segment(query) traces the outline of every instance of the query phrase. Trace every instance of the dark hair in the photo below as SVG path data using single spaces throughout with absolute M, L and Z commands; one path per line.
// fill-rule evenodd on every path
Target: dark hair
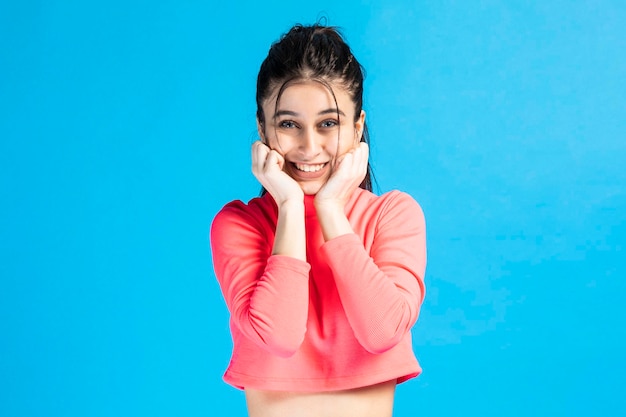
M 276 42 L 272 44 L 267 56 L 261 65 L 257 79 L 256 101 L 257 105 L 257 118 L 262 129 L 265 130 L 265 116 L 262 105 L 272 92 L 278 87 L 277 103 L 284 90 L 289 83 L 302 80 L 315 80 L 326 86 L 335 97 L 329 82 L 339 83 L 346 89 L 355 105 L 355 123 L 361 113 L 363 101 L 363 89 L 364 71 L 337 28 L 318 24 L 306 26 L 298 24 L 294 26 Z M 367 174 L 359 187 L 372 191 L 373 174 L 368 160 Z M 366 121 L 362 133 L 361 141 L 369 143 L 369 136 Z

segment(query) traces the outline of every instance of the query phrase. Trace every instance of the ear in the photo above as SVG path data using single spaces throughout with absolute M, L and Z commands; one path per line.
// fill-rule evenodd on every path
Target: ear
M 361 110 L 361 112 L 358 118 L 355 123 L 355 138 L 359 143 L 362 139 L 363 132 L 365 125 L 365 120 L 366 114 L 364 110 Z
M 267 142 L 265 137 L 264 130 L 262 124 L 259 120 L 258 118 L 256 119 L 257 125 L 257 130 L 260 138 L 263 143 L 267 145 Z

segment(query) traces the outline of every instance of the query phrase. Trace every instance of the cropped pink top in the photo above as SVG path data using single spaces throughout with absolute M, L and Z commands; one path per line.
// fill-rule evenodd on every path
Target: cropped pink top
M 223 378 L 234 387 L 284 391 L 332 391 L 362 387 L 394 379 L 401 382 L 418 375 L 421 369 L 412 350 L 410 329 L 416 322 L 425 293 L 424 280 L 426 257 L 424 216 L 420 207 L 408 194 L 394 191 L 378 196 L 359 188 L 354 193 L 344 209 L 355 233 L 343 235 L 325 242 L 316 215 L 312 196 L 305 196 L 307 253 L 307 262 L 284 256 L 271 254 L 277 220 L 277 207 L 269 193 L 246 204 L 238 200 L 227 204 L 215 217 L 211 230 L 211 243 L 215 273 L 231 316 L 230 325 L 233 342 L 232 358 Z

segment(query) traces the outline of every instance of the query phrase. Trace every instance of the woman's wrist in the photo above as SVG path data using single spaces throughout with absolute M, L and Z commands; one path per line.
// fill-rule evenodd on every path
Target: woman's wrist
M 279 209 L 284 206 L 298 206 L 298 203 L 304 204 L 304 193 L 296 183 L 297 189 L 295 190 L 291 190 L 287 192 L 273 192 L 268 190 L 272 196 L 277 205 Z
M 304 199 L 291 198 L 278 203 L 278 218 L 272 255 L 283 255 L 306 261 L 305 221 L 305 212 Z
M 288 198 L 277 203 L 276 201 L 279 212 L 289 211 L 289 212 L 293 211 L 300 212 L 304 213 L 304 195 L 302 198 L 294 197 Z

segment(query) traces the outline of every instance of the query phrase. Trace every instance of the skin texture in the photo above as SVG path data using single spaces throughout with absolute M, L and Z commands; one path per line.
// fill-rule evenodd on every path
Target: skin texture
M 324 84 L 314 81 L 303 81 L 298 83 L 293 83 L 284 90 L 278 106 L 276 106 L 276 92 L 264 103 L 263 108 L 266 119 L 263 124 L 258 123 L 259 133 L 262 140 L 268 147 L 268 162 L 274 163 L 299 185 L 304 194 L 322 196 L 326 198 L 337 197 L 331 191 L 339 191 L 337 182 L 348 180 L 346 175 L 351 173 L 358 177 L 366 175 L 364 168 L 358 172 L 350 171 L 353 163 L 367 162 L 367 153 L 357 160 L 353 160 L 354 154 L 358 150 L 365 119 L 364 111 L 355 119 L 354 105 L 348 93 L 340 85 L 330 84 L 337 100 L 336 106 L 331 92 Z M 312 177 L 296 169 L 294 163 L 313 165 L 318 164 L 328 164 L 319 175 Z M 280 181 L 275 184 L 286 188 L 273 191 L 285 191 L 276 195 L 269 191 L 278 201 L 288 196 L 299 197 L 299 192 L 292 186 Z M 326 187 L 322 189 L 332 175 L 335 188 Z M 360 184 L 353 185 L 350 180 L 346 183 L 352 190 Z M 279 180 L 278 176 L 266 179 Z M 336 113 L 338 107 L 340 114 Z
M 306 261 L 306 247 L 304 195 L 315 195 L 314 203 L 324 239 L 328 240 L 354 232 L 344 212 L 345 204 L 366 175 L 369 152 L 367 144 L 361 141 L 365 118 L 363 111 L 355 118 L 355 105 L 347 91 L 338 83 L 329 82 L 335 97 L 325 84 L 315 81 L 300 81 L 285 88 L 277 106 L 276 91 L 262 104 L 266 120 L 257 122 L 261 140 L 252 145 L 252 171 L 261 184 L 273 197 L 278 207 L 278 218 L 272 254 L 289 256 Z M 396 381 L 352 390 L 324 393 L 274 392 L 246 389 L 246 397 L 250 416 L 257 417 L 292 416 L 350 416 L 375 417 L 391 416 Z
M 361 417 L 391 417 L 393 410 L 393 401 L 395 389 L 395 380 L 363 388 L 338 392 L 308 393 L 280 392 L 271 392 L 252 390 L 246 390 L 246 399 L 250 417 L 342 417 L 348 416 Z
M 330 83 L 336 99 L 326 85 L 315 81 L 303 81 L 289 86 L 284 90 L 277 107 L 275 93 L 262 105 L 267 120 L 258 123 L 259 133 L 262 140 L 254 143 L 252 147 L 252 169 L 255 176 L 275 200 L 279 208 L 279 220 L 273 254 L 283 254 L 305 260 L 304 223 L 300 224 L 303 195 L 315 195 L 315 204 L 325 240 L 353 232 L 343 211 L 346 202 L 365 177 L 369 153 L 367 143 L 360 142 L 365 120 L 365 111 L 355 117 L 354 104 L 348 92 L 337 83 Z M 299 237 L 300 233 L 295 233 L 292 227 L 282 229 L 283 224 L 302 230 L 302 239 L 282 239 L 283 232 Z M 323 168 L 315 173 L 300 171 L 297 166 L 318 167 L 323 164 Z M 294 218 L 283 212 L 294 212 Z M 288 243 L 291 247 L 283 247 L 282 243 Z

